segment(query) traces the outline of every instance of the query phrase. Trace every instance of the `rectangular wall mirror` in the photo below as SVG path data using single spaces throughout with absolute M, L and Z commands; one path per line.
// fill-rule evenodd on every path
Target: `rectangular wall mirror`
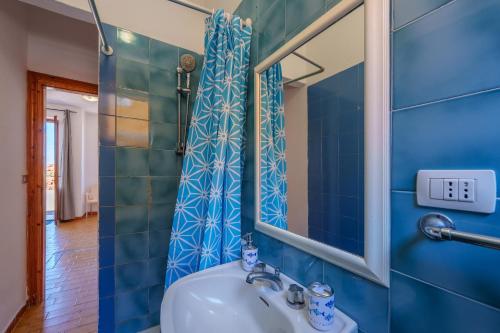
M 307 28 L 256 67 L 256 157 L 256 229 L 382 284 L 388 285 L 388 149 L 389 124 L 388 103 L 388 86 L 384 71 L 374 66 L 382 66 L 386 57 L 384 39 L 375 35 L 383 29 L 379 18 L 369 18 L 384 9 L 374 2 L 344 0 Z M 367 25 L 380 27 L 377 31 L 369 30 Z

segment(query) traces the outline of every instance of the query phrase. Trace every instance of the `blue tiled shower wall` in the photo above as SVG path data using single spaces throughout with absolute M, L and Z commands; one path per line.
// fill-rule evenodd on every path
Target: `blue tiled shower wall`
M 180 54 L 192 53 L 198 62 L 194 74 L 192 90 L 196 91 L 202 64 L 201 55 L 124 30 L 106 24 L 106 34 L 115 53 L 108 57 L 100 55 L 99 88 L 99 136 L 100 146 L 99 159 L 100 195 L 99 228 L 99 332 L 136 332 L 159 324 L 159 313 L 164 287 L 164 277 L 166 266 L 171 225 L 182 162 L 181 157 L 175 153 L 177 134 L 176 68 Z
M 500 0 L 473 1 L 469 0 L 392 0 L 392 57 L 392 148 L 391 287 L 387 289 L 258 232 L 254 234 L 264 262 L 282 267 L 283 271 L 303 284 L 317 279 L 330 283 L 335 289 L 337 306 L 357 321 L 362 332 L 497 332 L 500 325 L 500 272 L 497 268 L 498 254 L 493 250 L 453 242 L 437 243 L 424 239 L 416 228 L 418 217 L 431 210 L 415 205 L 415 176 L 419 169 L 453 169 L 488 168 L 500 172 L 500 136 L 498 128 L 500 121 L 500 23 Z M 251 62 L 252 68 L 317 18 L 340 1 L 336 0 L 243 0 L 236 13 L 244 18 L 249 17 L 254 21 Z M 254 129 L 253 72 L 251 72 L 247 120 L 248 145 L 246 155 L 247 166 L 244 172 L 242 212 L 242 232 L 253 231 L 254 215 L 253 133 Z M 453 218 L 460 230 L 500 237 L 500 213 L 487 215 L 432 209 L 443 212 Z
M 364 63 L 360 63 L 316 83 L 308 87 L 308 213 L 308 222 L 309 238 L 322 242 L 361 256 L 364 252 L 364 106 Z

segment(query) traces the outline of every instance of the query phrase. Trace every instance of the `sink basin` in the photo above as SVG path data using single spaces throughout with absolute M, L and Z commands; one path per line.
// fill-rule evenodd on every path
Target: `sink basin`
M 306 309 L 298 310 L 293 310 L 286 305 L 286 291 L 289 285 L 296 282 L 281 273 L 281 278 L 284 285 L 284 290 L 280 292 L 273 291 L 264 284 L 254 285 L 246 284 L 245 279 L 248 273 L 242 270 L 239 262 L 234 262 L 195 273 L 180 279 L 170 286 L 163 298 L 161 309 L 161 333 L 204 333 L 208 332 L 229 333 L 297 333 L 318 332 L 308 323 Z M 336 308 L 334 326 L 329 332 L 342 333 L 358 333 L 357 324 Z

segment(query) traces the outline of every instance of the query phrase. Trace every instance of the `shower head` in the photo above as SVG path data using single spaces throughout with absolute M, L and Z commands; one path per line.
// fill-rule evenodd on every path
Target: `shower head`
M 185 72 L 188 73 L 193 72 L 196 66 L 196 61 L 193 55 L 189 54 L 183 54 L 180 58 L 180 65 Z

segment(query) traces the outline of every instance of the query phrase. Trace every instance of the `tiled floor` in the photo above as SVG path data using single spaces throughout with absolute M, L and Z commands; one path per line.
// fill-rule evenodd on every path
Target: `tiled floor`
M 57 226 L 53 223 L 46 226 L 46 269 L 45 302 L 26 311 L 15 328 L 13 332 L 97 332 L 98 299 L 97 294 L 97 217 L 90 217 L 86 219 L 63 223 Z

